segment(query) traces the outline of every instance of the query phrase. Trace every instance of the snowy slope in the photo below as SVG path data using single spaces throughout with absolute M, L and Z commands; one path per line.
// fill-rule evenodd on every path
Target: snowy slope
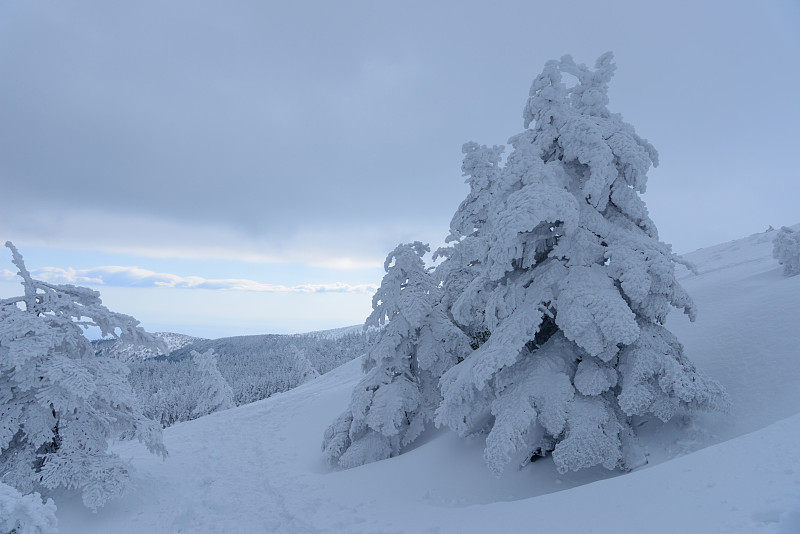
M 693 324 L 676 313 L 669 317 L 667 326 L 684 344 L 688 356 L 708 373 L 722 382 L 732 397 L 736 408 L 728 419 L 720 419 L 715 429 L 725 439 L 761 428 L 771 423 L 800 412 L 800 276 L 787 277 L 782 274 L 782 268 L 772 256 L 772 240 L 777 232 L 769 231 L 694 252 L 684 257 L 698 266 L 699 275 L 684 275 L 678 278 L 699 305 L 698 320 Z
M 800 533 L 800 463 L 796 452 L 800 427 L 800 276 L 785 278 L 771 254 L 770 234 L 761 234 L 687 255 L 698 267 L 699 275 L 684 274 L 682 282 L 698 303 L 701 317 L 693 325 L 675 314 L 667 324 L 685 344 L 688 356 L 707 372 L 724 383 L 735 402 L 731 415 L 702 417 L 700 423 L 684 426 L 647 421 L 641 429 L 651 460 L 648 467 L 623 476 L 597 468 L 559 476 L 549 458 L 495 478 L 482 463 L 482 441 L 466 442 L 445 431 L 431 431 L 400 457 L 345 471 L 331 471 L 323 462 L 319 448 L 324 427 L 347 405 L 351 389 L 361 374 L 356 360 L 296 389 L 249 405 L 167 428 L 164 437 L 171 456 L 164 462 L 147 454 L 139 444 L 121 443 L 115 447 L 136 469 L 127 494 L 94 514 L 83 508 L 77 495 L 56 495 L 61 533 L 348 532 L 595 532 Z

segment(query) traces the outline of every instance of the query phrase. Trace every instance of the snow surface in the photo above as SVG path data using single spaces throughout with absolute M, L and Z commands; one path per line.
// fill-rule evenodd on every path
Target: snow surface
M 496 478 L 482 462 L 483 440 L 466 441 L 443 429 L 428 432 L 398 457 L 343 471 L 330 470 L 319 451 L 324 429 L 347 405 L 353 385 L 362 377 L 357 360 L 284 394 L 168 428 L 163 435 L 170 455 L 164 462 L 135 443 L 116 443 L 115 450 L 135 468 L 128 491 L 95 514 L 83 507 L 77 494 L 55 494 L 61 533 L 226 533 L 285 532 L 408 533 L 495 532 L 800 533 L 800 461 L 796 452 L 800 429 L 800 276 L 786 277 L 771 255 L 773 231 L 691 253 L 685 257 L 696 264 L 699 274 L 681 273 L 682 283 L 698 304 L 699 318 L 694 324 L 673 312 L 667 325 L 686 346 L 686 355 L 712 377 L 722 381 L 735 403 L 731 414 L 702 416 L 696 422 L 664 424 L 655 419 L 643 421 L 640 430 L 651 464 L 626 475 L 595 468 L 559 475 L 549 457 L 520 470 L 510 469 Z

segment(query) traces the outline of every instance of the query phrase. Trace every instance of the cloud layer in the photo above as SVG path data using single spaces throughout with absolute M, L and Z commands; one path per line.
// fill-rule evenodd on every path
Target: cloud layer
M 793 100 L 799 74 L 785 66 L 798 63 L 798 9 L 790 1 L 762 4 L 716 0 L 672 3 L 622 2 L 615 8 L 586 0 L 563 4 L 513 0 L 496 7 L 470 0 L 455 9 L 446 3 L 414 2 L 315 3 L 313 10 L 301 2 L 190 3 L 157 2 L 56 4 L 35 1 L 6 3 L 0 22 L 0 71 L 4 81 L 0 109 L 0 227 L 8 238 L 22 242 L 19 226 L 27 223 L 30 236 L 59 243 L 62 222 L 79 213 L 84 220 L 74 242 L 88 250 L 111 218 L 168 220 L 179 226 L 223 228 L 245 241 L 266 242 L 268 256 L 301 255 L 304 249 L 324 261 L 379 260 L 400 241 L 445 237 L 450 216 L 467 193 L 460 174 L 462 142 L 501 143 L 522 129 L 521 113 L 531 81 L 547 60 L 568 53 L 589 64 L 604 51 L 614 49 L 620 69 L 612 85 L 611 104 L 661 151 L 664 178 L 651 181 L 647 201 L 662 236 L 682 251 L 767 227 L 796 223 L 795 190 L 787 176 L 800 122 L 800 107 L 784 105 Z M 119 247 L 140 248 L 143 240 L 157 239 L 172 248 L 184 246 L 185 234 L 119 224 L 112 235 Z M 781 82 L 769 84 L 770 99 L 758 98 L 766 90 L 762 78 L 752 74 L 753 64 L 762 72 L 781 72 Z M 758 113 L 737 112 L 750 101 L 758 101 Z M 32 205 L 47 213 L 31 216 Z
M 160 273 L 132 266 L 99 266 L 87 269 L 48 267 L 32 270 L 31 274 L 36 278 L 50 283 L 100 286 L 145 288 L 150 287 L 255 292 L 280 293 L 374 293 L 378 287 L 373 284 L 350 284 L 339 282 L 320 284 L 302 284 L 291 286 L 271 284 L 245 279 L 211 279 L 198 276 L 184 276 L 168 273 Z M 4 268 L 0 273 L 7 280 L 14 279 L 17 274 Z

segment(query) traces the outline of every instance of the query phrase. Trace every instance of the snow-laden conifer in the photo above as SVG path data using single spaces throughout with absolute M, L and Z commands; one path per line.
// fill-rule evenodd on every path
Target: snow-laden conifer
M 24 296 L 0 299 L 0 481 L 24 493 L 61 487 L 81 489 L 83 502 L 94 510 L 121 492 L 128 477 L 128 465 L 108 450 L 108 441 L 122 436 L 139 438 L 154 453 L 166 455 L 159 426 L 144 416 L 127 380 L 128 369 L 122 362 L 95 356 L 91 343 L 83 335 L 81 327 L 96 326 L 104 336 L 118 336 L 135 343 L 154 343 L 153 339 L 140 328 L 135 318 L 110 311 L 102 304 L 98 292 L 83 287 L 49 284 L 32 278 L 16 248 L 7 241 L 24 288 Z
M 197 403 L 193 410 L 193 415 L 200 416 L 235 407 L 232 390 L 218 369 L 216 356 L 212 348 L 203 353 L 193 350 L 191 352 L 196 371 L 195 388 L 197 392 Z
M 783 265 L 784 275 L 791 276 L 800 274 L 800 233 L 784 226 L 778 232 L 773 241 L 773 257 L 777 259 L 779 263 Z
M 54 534 L 58 531 L 56 515 L 56 507 L 52 499 L 42 502 L 41 496 L 37 493 L 24 495 L 12 487 L 0 482 L 0 532 L 18 534 Z
M 607 87 L 615 68 L 611 53 L 599 57 L 594 70 L 575 63 L 570 56 L 549 63 L 534 81 L 524 111 L 525 131 L 509 139 L 513 149 L 501 167 L 499 149 L 466 143 L 464 169 L 471 191 L 453 218 L 449 240 L 454 243 L 441 253 L 447 258 L 439 267 L 450 313 L 479 348 L 441 376 L 442 401 L 435 420 L 463 435 L 487 432 L 485 462 L 498 473 L 511 461 L 522 462 L 550 450 L 560 471 L 600 464 L 608 468 L 631 468 L 645 461 L 637 446 L 631 416 L 652 414 L 666 421 L 680 410 L 724 409 L 729 401 L 720 384 L 703 376 L 685 357 L 680 343 L 662 326 L 669 310 L 676 307 L 695 319 L 694 304 L 674 277 L 674 263 L 679 260 L 659 238 L 640 195 L 645 191 L 648 168 L 658 163 L 656 150 L 617 115 L 607 111 Z
M 323 449 L 329 462 L 344 467 L 351 467 L 397 455 L 403 447 L 415 440 L 432 419 L 441 399 L 438 387 L 439 377 L 470 351 L 468 338 L 454 325 L 440 305 L 442 291 L 422 260 L 429 247 L 419 242 L 399 246 L 388 255 L 385 264 L 386 275 L 373 298 L 373 310 L 364 327 L 381 327 L 378 338 L 364 358 L 363 367 L 366 374 L 354 389 L 349 407 L 325 432 Z
M 298 385 L 318 378 L 320 375 L 306 355 L 305 351 L 294 344 L 289 346 L 289 350 L 293 357 L 294 363 L 291 370 L 293 376 L 298 377 Z

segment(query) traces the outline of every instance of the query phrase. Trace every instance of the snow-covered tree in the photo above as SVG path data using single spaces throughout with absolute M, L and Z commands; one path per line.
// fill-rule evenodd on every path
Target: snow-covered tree
M 502 170 L 500 164 L 504 147 L 500 146 L 487 147 L 467 142 L 462 149 L 464 156 L 462 170 L 470 187 L 470 191 L 467 197 L 460 205 L 450 224 L 450 232 L 445 242 L 457 241 L 458 245 L 440 249 L 434 255 L 435 260 L 439 255 L 448 258 L 436 268 L 436 276 L 441 282 L 444 292 L 443 303 L 448 310 L 452 310 L 456 301 L 473 282 L 481 278 L 482 258 L 486 255 L 488 242 L 484 234 L 484 227 L 490 218 L 491 203 L 496 194 L 496 189 L 499 183 L 499 174 Z M 484 322 L 483 309 L 461 310 L 461 326 L 473 341 L 473 347 L 480 345 L 488 335 Z
M 441 290 L 422 260 L 429 247 L 419 242 L 400 245 L 387 256 L 383 281 L 373 298 L 373 310 L 364 327 L 381 327 L 378 337 L 363 361 L 365 376 L 354 389 L 349 407 L 325 432 L 323 450 L 330 463 L 345 467 L 351 467 L 397 455 L 407 445 L 414 441 L 434 417 L 434 412 L 441 399 L 437 383 L 442 374 L 470 352 L 469 340 L 452 322 L 441 306 Z
M 212 348 L 203 353 L 193 350 L 191 352 L 193 361 L 196 368 L 196 378 L 194 387 L 197 393 L 197 403 L 193 410 L 194 415 L 200 416 L 234 407 L 233 391 L 219 371 L 217 365 L 217 359 Z
M 36 493 L 24 495 L 12 487 L 0 482 L 0 533 L 31 534 L 53 534 L 57 532 L 56 506 L 51 498 L 43 503 L 40 495 Z
M 442 400 L 435 421 L 465 435 L 487 432 L 485 461 L 497 473 L 511 462 L 523 463 L 550 450 L 559 470 L 564 471 L 600 464 L 609 468 L 631 469 L 645 460 L 637 445 L 631 417 L 652 414 L 665 421 L 681 410 L 725 409 L 729 400 L 720 384 L 703 376 L 685 357 L 681 345 L 662 325 L 671 307 L 681 309 L 694 321 L 695 305 L 674 277 L 674 263 L 679 260 L 659 238 L 639 193 L 645 192 L 648 168 L 657 163 L 657 151 L 617 114 L 607 111 L 607 87 L 615 68 L 610 53 L 600 57 L 593 70 L 566 57 L 548 63 L 533 83 L 524 113 L 525 131 L 509 139 L 513 149 L 502 166 L 500 148 L 465 144 L 464 169 L 471 191 L 453 218 L 446 257 L 440 269 L 451 315 L 479 347 L 441 377 Z
M 317 378 L 321 375 L 313 366 L 309 359 L 308 359 L 304 350 L 297 347 L 297 345 L 292 344 L 289 348 L 294 360 L 294 364 L 292 368 L 292 375 L 299 377 L 299 384 L 301 384 Z
M 98 292 L 83 287 L 49 284 L 32 278 L 16 248 L 7 241 L 24 288 L 24 295 L 0 300 L 0 454 L 0 481 L 24 493 L 61 487 L 81 489 L 84 504 L 93 509 L 103 505 L 109 498 L 120 493 L 128 476 L 127 464 L 108 450 L 108 440 L 123 436 L 139 438 L 154 453 L 166 455 L 158 425 L 144 416 L 127 380 L 128 368 L 119 361 L 95 356 L 92 345 L 83 334 L 82 327 L 97 326 L 104 336 L 119 336 L 137 343 L 152 343 L 153 339 L 140 328 L 135 318 L 110 311 L 102 304 Z
M 791 276 L 800 274 L 800 233 L 784 226 L 778 232 L 773 241 L 773 257 L 777 259 L 779 263 L 784 266 L 784 275 Z

